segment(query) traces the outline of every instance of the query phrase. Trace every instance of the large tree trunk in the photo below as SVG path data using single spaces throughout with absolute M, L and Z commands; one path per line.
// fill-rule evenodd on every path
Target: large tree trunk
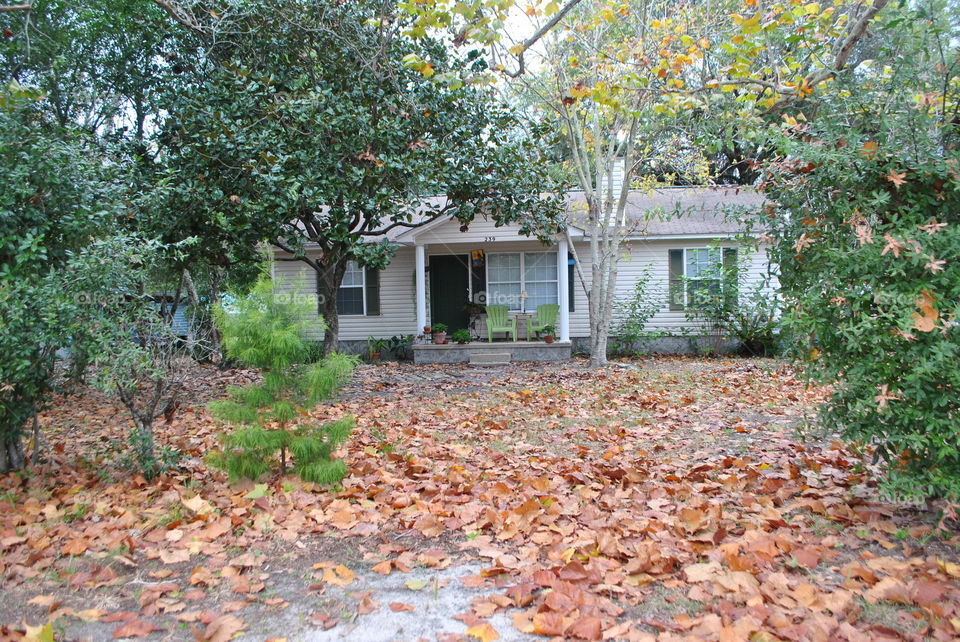
M 19 470 L 23 468 L 26 459 L 24 454 L 22 437 L 19 432 L 15 436 L 11 435 L 0 438 L 0 474 Z
M 317 263 L 319 310 L 325 323 L 324 340 L 324 349 L 326 354 L 336 351 L 339 346 L 339 321 L 337 309 L 337 295 L 346 267 L 346 260 L 328 266 Z

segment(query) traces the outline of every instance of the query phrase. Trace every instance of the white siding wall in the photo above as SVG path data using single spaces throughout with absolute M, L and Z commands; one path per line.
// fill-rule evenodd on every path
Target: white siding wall
M 646 290 L 647 296 L 653 296 L 660 301 L 660 311 L 649 321 L 648 330 L 676 331 L 682 328 L 695 326 L 686 317 L 684 311 L 669 311 L 667 296 L 669 273 L 669 249 L 705 247 L 714 244 L 719 244 L 725 247 L 738 247 L 735 242 L 715 241 L 704 239 L 677 239 L 673 240 L 653 240 L 631 241 L 623 247 L 624 253 L 618 266 L 617 295 L 621 300 L 632 298 L 637 280 L 644 274 L 644 269 L 649 267 L 650 282 Z M 575 312 L 571 313 L 570 323 L 571 337 L 589 337 L 589 319 L 586 295 L 578 277 L 575 282 Z M 761 281 L 767 269 L 765 250 L 751 253 L 746 267 L 745 286 Z M 576 247 L 586 278 L 590 279 L 590 255 L 589 244 L 577 242 Z M 738 252 L 745 252 L 745 248 L 738 248 Z
M 414 290 L 415 257 L 413 248 L 406 247 L 399 250 L 389 266 L 380 272 L 380 292 L 381 314 L 377 316 L 339 316 L 340 338 L 346 340 L 362 340 L 370 336 L 387 337 L 403 334 L 416 334 L 416 316 Z M 274 261 L 273 266 L 274 278 L 280 281 L 279 289 L 290 292 L 299 277 L 303 285 L 302 291 L 312 295 L 316 292 L 316 273 L 300 261 Z M 311 337 L 318 340 L 323 337 L 318 325 Z
M 406 246 L 399 249 L 389 266 L 380 273 L 381 314 L 377 316 L 340 316 L 341 340 L 362 340 L 370 336 L 387 337 L 400 334 L 420 334 L 416 321 L 414 280 L 415 256 L 413 247 Z M 681 311 L 669 311 L 666 298 L 668 278 L 668 253 L 669 249 L 702 247 L 711 243 L 706 239 L 666 240 L 634 241 L 625 246 L 618 273 L 618 296 L 622 298 L 632 296 L 636 282 L 646 266 L 650 266 L 651 284 L 646 291 L 659 295 L 662 310 L 650 321 L 649 328 L 669 331 L 692 326 Z M 497 228 L 487 221 L 477 221 L 464 233 L 459 232 L 459 224 L 444 224 L 424 232 L 417 240 L 426 244 L 427 262 L 432 255 L 467 254 L 472 250 L 482 249 L 488 252 L 555 251 L 555 246 L 548 248 L 536 241 L 519 235 L 512 228 Z M 275 261 L 273 265 L 274 276 L 280 281 L 280 290 L 291 291 L 299 279 L 305 294 L 315 294 L 315 274 L 304 263 L 292 261 Z M 570 331 L 572 338 L 589 336 L 588 304 L 583 287 L 575 274 L 574 279 L 574 311 L 570 315 Z M 762 251 L 751 254 L 747 282 L 755 282 L 766 272 L 766 254 Z M 589 244 L 577 242 L 576 247 L 586 277 L 590 278 Z M 734 242 L 723 242 L 723 246 L 736 247 Z M 312 335 L 318 339 L 323 336 L 319 330 Z M 484 240 L 493 237 L 495 241 Z

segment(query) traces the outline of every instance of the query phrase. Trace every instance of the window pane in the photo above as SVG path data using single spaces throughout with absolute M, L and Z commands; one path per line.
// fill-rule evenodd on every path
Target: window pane
M 339 314 L 346 315 L 364 315 L 364 291 L 362 287 L 342 287 L 338 290 L 337 299 L 337 309 Z
M 358 266 L 357 262 L 352 260 L 347 262 L 347 266 L 341 286 L 343 287 L 362 286 L 363 284 L 364 271 Z
M 525 281 L 557 281 L 556 253 L 550 252 L 543 252 L 541 253 L 526 253 L 524 258 Z
M 520 310 L 520 296 L 521 288 L 519 283 L 500 283 L 498 284 L 489 284 L 486 305 L 505 305 L 511 310 Z
M 718 278 L 721 265 L 721 252 L 719 248 L 700 248 L 686 250 L 686 278 L 697 278 L 703 276 L 710 278 Z
M 520 254 L 490 254 L 487 259 L 488 277 L 488 281 L 493 282 L 520 282 Z
M 550 283 L 527 283 L 527 288 L 528 298 L 525 305 L 526 311 L 535 312 L 538 305 L 547 304 L 554 304 L 558 303 L 558 286 L 556 282 Z
M 714 301 L 721 295 L 721 281 L 718 279 L 702 279 L 688 281 L 688 301 L 691 306 L 702 306 L 707 305 L 710 301 Z

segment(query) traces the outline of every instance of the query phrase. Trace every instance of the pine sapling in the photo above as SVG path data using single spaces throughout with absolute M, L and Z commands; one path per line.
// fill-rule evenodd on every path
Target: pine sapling
M 275 298 L 273 284 L 265 276 L 260 278 L 251 293 L 238 301 L 234 309 L 218 311 L 217 318 L 227 355 L 243 364 L 261 369 L 264 381 L 259 385 L 229 389 L 229 400 L 211 403 L 210 410 L 214 416 L 239 428 L 222 437 L 224 450 L 210 456 L 211 463 L 227 471 L 231 479 L 255 479 L 269 472 L 279 455 L 281 474 L 286 473 L 290 456 L 296 473 L 304 480 L 327 484 L 337 483 L 348 472 L 343 462 L 333 458 L 334 451 L 346 441 L 356 421 L 351 416 L 326 424 L 318 424 L 310 417 L 310 410 L 322 401 L 329 398 L 345 384 L 357 363 L 356 357 L 334 353 L 315 363 L 304 363 L 310 356 L 309 345 L 304 336 L 309 323 L 309 306 L 295 302 L 297 297 Z

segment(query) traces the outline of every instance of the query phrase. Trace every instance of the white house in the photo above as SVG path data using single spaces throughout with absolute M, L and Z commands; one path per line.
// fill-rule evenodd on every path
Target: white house
M 443 217 L 416 228 L 402 228 L 391 231 L 391 241 L 399 247 L 385 270 L 362 269 L 351 263 L 338 295 L 340 341 L 347 345 L 374 337 L 422 334 L 424 326 L 442 322 L 451 330 L 470 328 L 475 338 L 487 339 L 482 317 L 472 319 L 465 306 L 470 302 L 507 305 L 511 313 L 520 316 L 519 338 L 525 338 L 523 314 L 535 312 L 538 304 L 558 303 L 557 346 L 588 346 L 589 327 L 587 297 L 575 272 L 566 237 L 561 233 L 550 246 L 520 234 L 514 226 L 497 227 L 489 220 L 475 220 L 465 232 L 457 220 Z M 739 253 L 740 263 L 747 266 L 746 280 L 761 280 L 767 268 L 765 251 L 750 250 L 738 242 L 739 225 L 726 217 L 732 211 L 759 208 L 763 197 L 749 189 L 736 187 L 698 188 L 663 188 L 654 192 L 631 192 L 625 213 L 633 230 L 624 246 L 617 281 L 618 298 L 632 297 L 638 278 L 650 279 L 650 291 L 663 293 L 661 308 L 648 325 L 668 333 L 694 326 L 684 311 L 684 281 L 716 273 L 715 266 Z M 314 284 L 316 276 L 305 264 L 277 251 L 272 268 L 281 288 L 298 283 Z M 589 279 L 589 241 L 576 225 L 577 213 L 584 211 L 583 193 L 569 192 L 567 198 L 572 241 Z M 679 292 L 668 285 L 681 283 Z

